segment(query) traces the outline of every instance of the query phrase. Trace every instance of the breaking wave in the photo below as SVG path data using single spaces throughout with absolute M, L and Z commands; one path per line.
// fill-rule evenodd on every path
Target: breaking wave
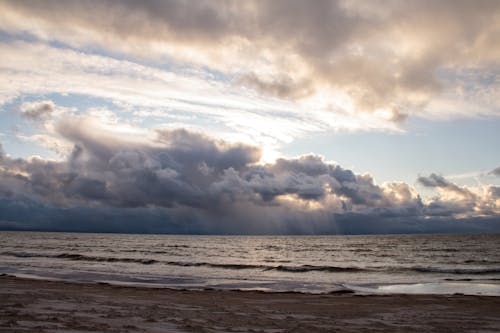
M 500 273 L 500 267 L 446 267 L 424 266 L 412 266 L 408 267 L 402 266 L 371 266 L 367 267 L 349 266 L 307 265 L 272 265 L 245 263 L 223 263 L 180 261 L 165 261 L 157 259 L 143 258 L 119 257 L 95 256 L 76 253 L 70 253 L 48 254 L 28 252 L 2 252 L 0 255 L 9 256 L 20 258 L 47 258 L 77 261 L 119 263 L 133 263 L 145 265 L 161 264 L 165 265 L 183 267 L 203 267 L 232 270 L 247 270 L 276 271 L 290 273 L 324 272 L 329 273 L 339 273 L 376 272 L 411 272 L 433 274 L 473 275 L 490 274 Z

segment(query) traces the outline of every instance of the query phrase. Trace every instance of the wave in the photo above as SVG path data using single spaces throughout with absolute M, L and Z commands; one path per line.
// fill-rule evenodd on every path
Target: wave
M 472 260 L 464 260 L 463 263 L 468 264 L 500 264 L 500 261 L 496 260 L 495 261 L 483 259 L 475 260 L 470 259 Z
M 328 266 L 316 266 L 312 265 L 290 266 L 285 266 L 279 265 L 281 266 L 274 266 L 268 267 L 264 270 L 274 270 L 286 272 L 309 272 L 313 271 L 330 272 L 356 272 L 367 271 L 367 269 L 358 267 L 350 267 Z
M 348 266 L 310 265 L 273 265 L 245 263 L 224 263 L 202 262 L 178 261 L 164 261 L 155 259 L 122 257 L 94 256 L 75 253 L 45 254 L 41 253 L 19 252 L 4 252 L 0 254 L 1 255 L 11 256 L 21 258 L 49 258 L 76 261 L 101 262 L 113 263 L 117 262 L 126 263 L 133 263 L 146 265 L 161 264 L 172 266 L 185 267 L 203 267 L 233 270 L 242 270 L 249 269 L 265 271 L 276 271 L 290 273 L 324 272 L 329 273 L 348 273 L 371 272 L 391 274 L 396 273 L 413 272 L 431 274 L 475 275 L 479 275 L 496 274 L 500 273 L 500 267 L 447 267 L 425 266 L 412 266 L 408 267 L 400 266 L 374 266 L 370 267 Z
M 411 270 L 423 273 L 439 273 L 458 274 L 456 275 L 463 274 L 469 274 L 473 275 L 488 274 L 500 273 L 500 267 L 476 268 L 451 268 L 429 267 L 413 267 L 409 269 Z
M 62 253 L 64 254 L 55 255 L 51 258 L 59 258 L 80 261 L 106 262 L 125 262 L 138 263 L 148 265 L 158 263 L 159 261 L 151 259 L 129 258 L 105 257 L 101 257 L 89 256 L 78 254 Z
M 129 258 L 107 257 L 90 256 L 79 254 L 70 253 L 54 254 L 42 254 L 22 252 L 4 252 L 0 255 L 5 255 L 12 256 L 20 258 L 48 258 L 63 259 L 77 261 L 105 262 L 119 262 L 138 263 L 148 265 L 158 263 L 159 261 L 151 259 Z
M 138 263 L 148 265 L 159 263 L 173 266 L 188 267 L 205 267 L 227 269 L 233 270 L 252 269 L 259 269 L 263 271 L 278 271 L 296 273 L 301 273 L 314 271 L 331 272 L 355 272 L 367 270 L 366 269 L 355 267 L 321 266 L 308 265 L 292 266 L 277 265 L 279 266 L 252 264 L 220 263 L 198 262 L 174 261 L 162 261 L 151 259 L 130 258 L 108 257 L 91 256 L 80 254 L 71 253 L 53 254 L 42 254 L 22 252 L 4 252 L 0 254 L 22 258 L 28 258 L 39 257 L 61 259 L 76 261 L 107 262 L 121 262 Z
M 24 252 L 2 252 L 0 255 L 17 257 L 20 258 L 26 258 L 43 257 L 48 257 L 47 255 L 34 253 Z
M 267 267 L 263 265 L 243 264 L 220 263 L 196 262 L 186 262 L 168 261 L 170 262 L 165 262 L 166 264 L 174 266 L 191 267 L 198 267 L 202 266 L 216 268 L 221 268 L 237 270 L 242 269 L 257 269 L 265 267 Z
M 363 271 L 366 269 L 355 267 L 348 267 L 326 266 L 300 265 L 302 266 L 285 266 L 281 265 L 277 266 L 266 265 L 250 264 L 215 263 L 199 262 L 174 262 L 166 262 L 166 264 L 177 266 L 192 267 L 197 267 L 202 266 L 216 268 L 230 269 L 234 270 L 249 269 L 260 269 L 264 271 L 270 271 L 274 270 L 278 271 L 287 272 L 298 273 L 314 271 L 333 272 L 350 272 Z
M 189 267 L 196 267 L 203 266 L 216 268 L 231 269 L 235 270 L 246 269 L 260 269 L 264 271 L 273 271 L 271 270 L 286 272 L 298 273 L 314 271 L 333 272 L 353 272 L 364 271 L 367 269 L 356 267 L 349 267 L 327 266 L 302 265 L 300 266 L 285 266 L 281 265 L 277 266 L 266 265 L 250 264 L 213 263 L 201 262 L 167 262 L 167 264 L 171 265 Z
M 265 270 L 274 270 L 286 272 L 307 272 L 314 271 L 338 273 L 339 272 L 349 272 L 353 273 L 360 272 L 377 272 L 381 273 L 388 272 L 392 273 L 408 271 L 423 273 L 441 273 L 462 275 L 471 274 L 469 275 L 491 274 L 500 273 L 500 267 L 474 268 L 451 268 L 429 267 L 416 266 L 414 267 L 396 267 L 386 266 L 366 267 L 346 266 L 348 267 L 332 266 L 323 266 L 304 265 L 300 266 L 273 266 L 265 268 Z

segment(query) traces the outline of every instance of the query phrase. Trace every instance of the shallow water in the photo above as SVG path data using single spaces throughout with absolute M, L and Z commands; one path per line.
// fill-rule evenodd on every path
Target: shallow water
M 500 235 L 399 235 L 347 236 L 190 236 L 11 232 L 10 232 L 0 232 L 0 273 L 85 281 L 105 281 L 114 283 L 156 285 L 180 288 L 254 289 L 276 291 L 326 292 L 348 288 L 360 292 L 443 293 L 458 293 L 500 295 Z

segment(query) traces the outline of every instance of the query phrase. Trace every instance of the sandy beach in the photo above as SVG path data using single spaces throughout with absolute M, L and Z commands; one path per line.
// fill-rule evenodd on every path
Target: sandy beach
M 128 287 L 100 284 L 34 280 L 4 276 L 0 278 L 0 332 L 270 332 L 478 332 L 500 332 L 500 297 L 452 295 L 371 295 L 339 294 L 319 295 L 292 293 L 269 293 L 250 291 L 178 290 L 138 287 Z

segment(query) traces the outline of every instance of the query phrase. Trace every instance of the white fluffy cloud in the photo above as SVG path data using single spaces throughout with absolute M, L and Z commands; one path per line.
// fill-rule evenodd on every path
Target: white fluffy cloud
M 246 89 L 240 89 L 229 82 L 211 77 L 208 72 L 199 71 L 191 72 L 162 69 L 99 55 L 92 55 L 68 49 L 62 49 L 39 43 L 15 42 L 0 42 L 0 51 L 5 62 L 0 67 L 0 84 L 5 88 L 0 91 L 0 101 L 3 105 L 24 96 L 55 94 L 92 97 L 103 100 L 127 111 L 122 116 L 132 121 L 149 120 L 162 123 L 171 128 L 181 127 L 202 128 L 206 133 L 234 141 L 243 141 L 264 147 L 264 160 L 271 160 L 278 156 L 279 146 L 311 133 L 347 128 L 353 130 L 382 129 L 392 131 L 398 130 L 394 123 L 370 114 L 356 116 L 347 112 L 336 113 L 331 110 L 310 108 L 288 101 L 258 95 Z M 39 105 L 26 104 L 16 107 L 26 116 L 36 108 L 52 102 L 46 101 Z M 51 112 L 45 112 L 41 120 L 47 119 Z
M 440 117 L 486 114 L 499 115 L 498 75 L 500 54 L 498 14 L 500 7 L 497 1 L 390 1 L 372 1 L 368 3 L 352 0 L 303 2 L 299 1 L 248 1 L 238 3 L 230 1 L 151 1 L 132 1 L 46 1 L 42 4 L 31 1 L 3 1 L 0 5 L 1 29 L 11 34 L 28 33 L 42 40 L 62 42 L 75 48 L 96 48 L 110 52 L 149 59 L 159 63 L 174 61 L 189 66 L 204 66 L 223 73 L 237 86 L 246 86 L 265 96 L 273 95 L 283 99 L 298 101 L 300 105 L 328 110 L 342 123 L 342 113 L 353 113 L 361 118 L 371 113 L 380 122 L 371 126 L 383 126 L 388 121 L 401 121 L 409 114 Z M 97 60 L 93 65 L 100 67 Z

